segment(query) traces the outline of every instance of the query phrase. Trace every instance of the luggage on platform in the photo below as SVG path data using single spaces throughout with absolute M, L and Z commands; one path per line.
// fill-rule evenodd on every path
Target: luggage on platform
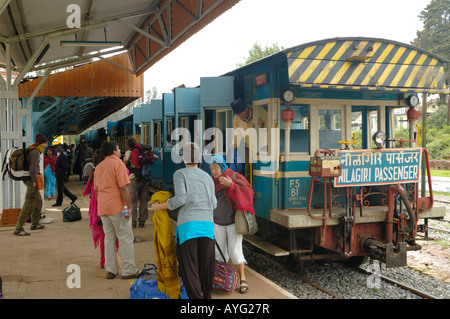
M 74 204 L 71 204 L 71 205 L 63 210 L 63 222 L 72 222 L 77 221 L 82 219 L 80 208 Z
M 158 290 L 158 283 L 157 279 L 153 279 L 145 280 L 141 277 L 138 277 L 133 283 L 130 289 L 130 299 L 170 299 L 170 297 Z M 179 299 L 189 299 L 183 283 L 181 283 L 180 294 Z
M 218 262 L 216 261 L 214 277 L 213 282 L 213 289 L 226 292 L 233 292 L 236 288 L 238 280 L 238 276 L 237 272 L 233 266 L 227 263 L 223 254 L 219 246 L 216 241 L 216 245 L 224 261 L 225 262 Z

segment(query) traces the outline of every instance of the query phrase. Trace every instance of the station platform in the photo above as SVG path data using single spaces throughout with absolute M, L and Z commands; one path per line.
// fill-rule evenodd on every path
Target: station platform
M 46 217 L 53 218 L 53 222 L 45 225 L 45 229 L 30 231 L 30 223 L 25 224 L 25 229 L 31 236 L 21 237 L 13 235 L 14 226 L 0 227 L 0 275 L 3 280 L 3 299 L 130 299 L 130 288 L 134 279 L 123 280 L 118 276 L 114 279 L 106 280 L 106 271 L 100 267 L 100 248 L 95 249 L 88 217 L 89 198 L 81 195 L 85 187 L 85 182 L 78 181 L 78 176 L 71 176 L 66 186 L 71 191 L 79 197 L 76 203 L 82 213 L 82 220 L 70 223 L 62 221 L 62 210 L 69 205 L 70 201 L 66 196 L 62 207 L 51 207 L 56 202 L 45 199 L 43 211 Z M 246 276 L 250 289 L 245 295 L 236 291 L 231 293 L 213 292 L 213 299 L 297 299 L 293 295 L 273 283 L 246 266 Z M 142 268 L 147 263 L 156 264 L 156 260 L 153 241 L 153 230 L 152 211 L 150 210 L 149 217 L 144 228 L 134 228 L 135 244 L 135 261 L 138 268 Z M 73 272 L 70 265 L 78 265 L 80 270 L 81 288 L 69 288 L 67 284 Z

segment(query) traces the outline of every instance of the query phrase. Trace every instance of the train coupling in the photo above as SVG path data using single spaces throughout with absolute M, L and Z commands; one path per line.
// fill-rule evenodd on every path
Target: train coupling
M 373 238 L 366 238 L 363 243 L 363 248 L 366 253 L 370 254 L 372 258 L 380 260 L 386 264 L 386 268 L 391 268 L 398 267 L 407 266 L 407 252 L 408 250 L 406 242 L 402 242 L 396 247 L 392 244 L 384 244 L 378 241 Z

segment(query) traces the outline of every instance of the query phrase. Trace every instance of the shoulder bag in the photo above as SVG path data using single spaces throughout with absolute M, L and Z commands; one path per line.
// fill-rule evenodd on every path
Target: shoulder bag
M 258 227 L 255 215 L 248 211 L 237 210 L 235 216 L 235 222 L 236 232 L 243 235 L 247 234 L 252 235 L 256 233 L 258 229 Z M 233 182 L 237 177 L 235 172 L 233 175 Z

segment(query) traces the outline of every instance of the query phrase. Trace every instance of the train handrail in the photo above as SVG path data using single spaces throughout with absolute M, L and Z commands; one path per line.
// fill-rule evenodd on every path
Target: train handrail
M 432 188 L 431 171 L 430 165 L 429 162 L 429 156 L 428 151 L 426 148 L 422 148 L 425 158 L 425 163 L 427 172 L 428 182 L 429 192 L 430 196 L 426 197 L 419 197 L 418 200 L 418 205 L 419 213 L 422 213 L 432 209 L 432 208 L 434 204 L 434 200 Z
M 356 133 L 353 133 L 353 141 L 346 141 L 348 140 L 342 141 L 338 140 L 337 143 L 340 144 L 344 144 L 346 148 L 344 149 L 348 149 L 349 145 L 352 144 L 356 144 Z

